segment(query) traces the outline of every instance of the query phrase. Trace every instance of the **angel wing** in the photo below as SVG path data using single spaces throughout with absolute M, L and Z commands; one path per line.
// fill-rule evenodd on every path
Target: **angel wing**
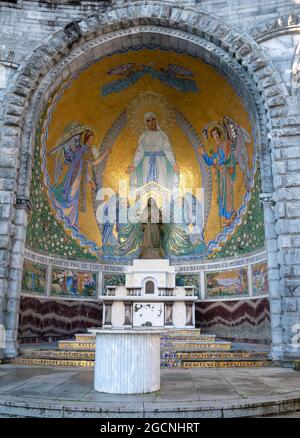
M 126 75 L 133 71 L 134 67 L 135 67 L 135 63 L 129 63 L 125 64 L 122 64 L 112 68 L 113 69 L 109 70 L 107 74 L 110 75 Z
M 249 166 L 249 157 L 248 153 L 247 144 L 251 143 L 252 139 L 246 130 L 237 124 L 234 120 L 227 116 L 224 116 L 223 121 L 224 126 L 229 139 L 235 146 L 233 150 L 235 158 L 239 164 L 241 170 L 244 175 L 245 183 L 247 190 L 250 190 L 251 172 Z
M 193 77 L 194 75 L 194 73 L 188 69 L 184 67 L 180 66 L 176 64 L 169 64 L 167 68 L 167 71 L 170 76 L 174 76 L 179 75 L 189 77 Z
M 78 144 L 80 144 L 80 134 L 76 134 L 67 140 L 57 144 L 53 149 L 48 152 L 49 156 L 56 154 L 54 168 L 54 185 L 57 185 L 61 176 L 64 164 L 72 161 L 72 156 L 75 149 Z

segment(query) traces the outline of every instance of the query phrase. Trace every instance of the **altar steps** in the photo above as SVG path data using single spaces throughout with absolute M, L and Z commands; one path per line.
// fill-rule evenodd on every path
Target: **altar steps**
M 178 351 L 174 353 L 162 352 L 161 359 L 161 366 L 169 367 L 192 368 L 224 368 L 257 367 L 264 367 L 273 365 L 272 361 L 268 360 L 268 353 L 261 352 L 233 351 L 220 352 L 220 351 L 209 352 L 201 351 L 203 352 L 195 351 Z
M 215 335 L 201 334 L 199 329 L 187 329 L 175 330 L 171 329 L 162 333 L 161 338 L 161 367 L 191 368 L 257 367 L 273 365 L 268 359 L 268 353 L 261 351 L 250 351 L 232 348 L 231 342 L 216 340 Z M 11 363 L 28 365 L 49 366 L 78 367 L 93 367 L 95 356 L 95 338 L 93 334 L 87 333 L 80 333 L 75 336 L 75 340 L 68 340 L 60 341 L 55 345 L 46 345 L 39 348 L 35 345 L 22 347 L 20 356 L 12 360 Z
M 185 360 L 173 353 L 172 357 L 163 353 L 161 357 L 161 367 L 192 368 L 223 368 L 262 367 L 271 366 L 274 364 L 266 357 L 253 356 L 250 352 L 246 355 L 233 352 L 229 355 L 216 357 L 215 354 L 204 356 L 201 360 L 198 356 L 194 358 L 191 354 L 189 360 Z M 27 352 L 21 356 L 9 362 L 17 364 L 41 366 L 68 367 L 94 367 L 94 352 L 86 351 L 79 351 L 75 352 L 65 351 L 57 352 L 56 350 L 50 351 L 41 351 Z
M 212 349 L 221 350 L 229 350 L 231 346 L 231 342 L 215 341 L 215 337 L 211 337 L 202 335 L 201 337 L 191 341 L 186 339 L 161 339 L 161 348 L 182 348 L 191 349 L 198 348 L 208 350 Z M 58 346 L 59 350 L 85 350 L 87 351 L 95 349 L 95 340 L 91 339 L 87 341 L 59 341 Z
M 215 335 L 207 335 L 201 334 L 201 329 L 180 329 L 182 330 L 169 329 L 162 333 L 161 338 L 163 340 L 189 340 L 214 341 L 216 337 Z M 75 340 L 79 342 L 92 342 L 96 339 L 94 334 L 86 333 L 82 334 L 80 333 L 75 335 Z

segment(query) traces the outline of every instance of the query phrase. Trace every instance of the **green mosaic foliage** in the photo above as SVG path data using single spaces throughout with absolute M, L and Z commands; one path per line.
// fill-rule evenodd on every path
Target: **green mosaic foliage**
M 27 248 L 32 249 L 48 256 L 59 256 L 70 259 L 78 259 L 97 260 L 96 256 L 92 255 L 88 250 L 78 245 L 76 241 L 67 235 L 62 225 L 58 222 L 50 209 L 45 191 L 44 192 L 43 176 L 41 170 L 40 147 L 40 141 L 43 117 L 42 117 L 36 133 L 36 138 L 33 162 L 31 189 L 31 194 L 32 210 L 30 214 L 27 228 L 26 243 Z
M 224 245 L 219 252 L 213 255 L 211 259 L 227 258 L 241 255 L 264 248 L 265 240 L 263 210 L 262 206 L 260 202 L 259 195 L 261 190 L 260 173 L 259 169 L 258 169 L 255 176 L 254 186 L 252 190 L 252 194 L 251 199 L 248 205 L 248 209 L 244 217 L 241 225 L 236 230 L 234 234 Z
M 105 274 L 104 277 L 104 287 L 109 286 L 125 286 L 125 274 Z

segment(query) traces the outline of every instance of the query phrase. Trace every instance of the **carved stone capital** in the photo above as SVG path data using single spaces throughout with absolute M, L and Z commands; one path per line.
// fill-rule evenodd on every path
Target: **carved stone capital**
M 16 202 L 16 208 L 20 209 L 24 209 L 28 212 L 30 212 L 32 209 L 32 204 L 29 198 L 21 197 L 17 197 Z

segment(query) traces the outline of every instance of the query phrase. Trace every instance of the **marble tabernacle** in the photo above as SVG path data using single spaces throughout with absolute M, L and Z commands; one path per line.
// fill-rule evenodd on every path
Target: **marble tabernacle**
M 138 327 L 195 328 L 195 302 L 198 298 L 195 287 L 191 286 L 176 286 L 175 279 L 175 268 L 169 265 L 169 261 L 165 259 L 141 259 L 139 260 L 134 260 L 132 265 L 126 273 L 125 286 L 107 286 L 101 298 L 104 306 L 103 315 L 103 327 L 112 327 L 116 328 L 125 327 Z

